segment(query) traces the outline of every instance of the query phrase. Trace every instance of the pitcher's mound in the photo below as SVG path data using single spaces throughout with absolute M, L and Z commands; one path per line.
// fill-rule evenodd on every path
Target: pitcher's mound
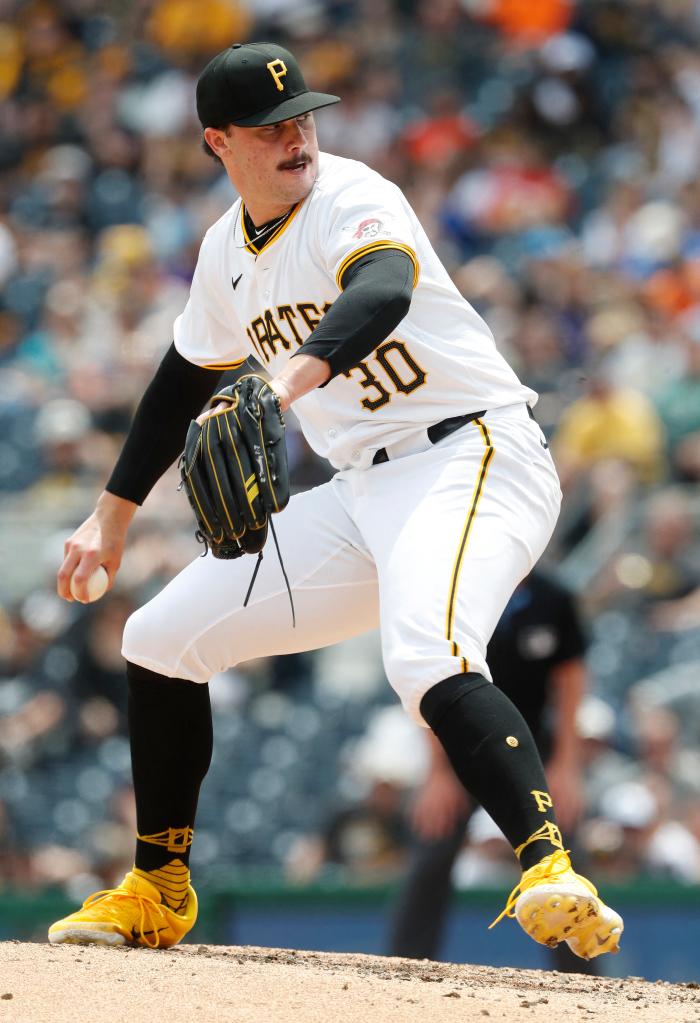
M 602 979 L 546 972 L 490 968 L 376 957 L 255 948 L 186 945 L 163 951 L 7 942 L 0 944 L 0 1023 L 257 1023 L 413 1023 L 490 1020 L 509 1023 L 596 1020 L 642 1023 L 698 1023 L 700 1016 L 700 984 L 672 985 L 665 982 L 650 983 L 637 979 Z

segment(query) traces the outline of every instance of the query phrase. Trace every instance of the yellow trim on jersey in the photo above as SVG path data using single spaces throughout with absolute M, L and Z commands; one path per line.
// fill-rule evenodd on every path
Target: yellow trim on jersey
M 246 362 L 248 357 L 245 357 L 234 362 L 217 364 L 217 363 L 204 365 L 201 367 L 210 370 L 220 370 L 218 371 L 230 370 L 238 368 Z
M 241 203 L 241 223 L 245 242 L 245 246 L 253 255 L 258 256 L 283 234 L 297 215 L 303 203 L 299 202 L 293 206 L 288 216 L 284 221 L 272 234 L 259 249 L 249 237 L 245 225 L 245 208 L 243 203 Z
M 336 282 L 339 289 L 343 290 L 341 282 L 345 273 L 350 266 L 359 259 L 372 252 L 384 249 L 391 249 L 401 251 L 408 255 L 414 266 L 414 276 L 413 289 L 417 286 L 420 274 L 420 265 L 415 251 L 409 246 L 399 242 L 387 240 L 380 240 L 366 245 L 354 250 L 342 261 L 336 274 Z
M 454 620 L 459 577 L 465 552 L 490 464 L 495 450 L 492 444 L 488 428 L 479 418 L 472 421 L 481 431 L 485 448 L 476 482 L 473 491 L 469 509 L 456 554 L 450 585 L 446 616 L 446 639 L 451 643 L 453 656 L 462 658 L 462 669 L 465 674 L 469 671 L 469 664 L 466 658 L 460 654 L 459 647 L 454 637 Z

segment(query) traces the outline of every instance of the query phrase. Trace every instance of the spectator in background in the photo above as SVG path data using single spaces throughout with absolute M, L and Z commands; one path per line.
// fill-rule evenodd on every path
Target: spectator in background
M 685 346 L 686 365 L 684 374 L 667 385 L 657 396 L 656 403 L 658 414 L 665 428 L 668 453 L 673 473 L 681 480 L 691 482 L 700 482 L 700 331 L 696 328 L 697 336 L 688 339 Z
M 557 582 L 537 568 L 519 585 L 508 604 L 488 646 L 487 657 L 495 684 L 503 689 L 520 710 L 533 733 L 545 765 L 550 792 L 559 809 L 563 827 L 570 833 L 577 823 L 583 808 L 583 781 L 576 724 L 577 714 L 586 686 L 586 671 L 583 661 L 585 642 L 581 621 L 573 597 Z M 465 828 L 473 811 L 440 747 L 428 737 L 430 756 L 428 775 L 414 802 L 412 819 L 417 845 L 394 914 L 389 941 L 389 954 L 417 958 L 436 958 L 445 921 L 451 889 L 451 872 L 465 835 Z M 593 972 L 563 944 L 557 947 L 555 967 L 576 972 Z
M 588 379 L 587 394 L 573 402 L 564 413 L 553 439 L 553 448 L 564 492 L 578 482 L 585 482 L 586 475 L 595 464 L 605 459 L 617 459 L 629 464 L 640 482 L 651 484 L 658 480 L 662 464 L 663 437 L 662 426 L 652 405 L 641 393 L 615 386 L 610 379 L 606 365 L 600 364 L 592 371 Z
M 195 66 L 205 57 L 227 45 L 230 40 L 244 37 L 251 28 L 251 17 L 246 5 L 235 0 L 157 0 L 150 8 L 146 28 L 147 35 L 178 63 L 194 58 Z
M 36 665 L 51 651 L 51 641 L 55 639 L 66 617 L 60 614 L 53 619 L 30 596 L 20 605 L 0 612 L 0 773 L 4 767 L 15 766 L 26 769 L 41 763 L 53 753 L 66 753 L 66 744 L 62 736 L 56 744 L 56 734 L 65 733 L 68 711 L 65 697 L 47 680 L 37 678 Z
M 459 93 L 451 90 L 436 92 L 430 99 L 427 115 L 411 122 L 399 138 L 413 165 L 435 171 L 455 165 L 458 159 L 471 148 L 479 134 L 478 130 L 461 109 Z
M 652 617 L 652 623 L 656 629 L 668 632 L 681 632 L 700 629 L 700 586 L 681 598 L 660 603 L 654 610 Z
M 148 375 L 154 361 L 161 357 L 171 340 L 173 320 L 180 314 L 187 301 L 188 289 L 182 282 L 163 274 L 157 261 L 148 232 L 142 226 L 122 224 L 103 231 L 99 237 L 98 256 L 94 277 L 94 298 L 110 315 L 112 336 L 109 351 L 110 358 L 114 358 L 115 348 L 119 350 L 121 359 Z
M 645 707 L 636 704 L 633 686 L 628 703 L 632 717 L 632 736 L 637 762 L 638 777 L 644 780 L 656 797 L 660 812 L 665 819 L 682 816 L 687 804 L 700 796 L 700 752 L 683 738 L 680 721 L 675 711 L 665 707 Z
M 351 806 L 338 811 L 331 816 L 320 836 L 301 840 L 291 851 L 287 860 L 287 876 L 295 883 L 312 881 L 320 872 L 329 870 L 343 881 L 350 884 L 375 884 L 394 880 L 405 862 L 409 841 L 403 810 L 403 789 L 392 780 L 377 777 L 372 781 L 365 797 Z
M 663 878 L 686 884 L 697 884 L 700 874 L 700 842 L 697 835 L 698 777 L 697 752 L 681 745 L 677 718 L 665 708 L 656 708 L 637 720 L 633 735 L 639 761 L 629 761 L 623 771 L 611 777 L 591 807 L 591 815 L 581 833 L 582 844 L 598 876 L 613 879 L 648 877 Z
M 353 76 L 345 82 L 340 82 L 332 86 L 342 92 L 343 102 L 347 102 L 346 109 L 330 108 L 319 115 L 319 128 L 322 132 L 327 147 L 336 154 L 360 160 L 378 168 L 385 157 L 385 151 L 396 135 L 400 121 L 394 102 L 395 78 L 382 79 L 377 71 L 370 68 L 359 77 L 353 67 Z M 378 94 L 373 95 L 373 84 Z
M 73 499 L 76 486 L 93 484 L 86 457 L 86 443 L 92 427 L 90 412 L 80 403 L 70 398 L 57 398 L 47 402 L 40 408 L 35 420 L 35 442 L 39 452 L 43 471 L 41 478 L 35 485 L 32 492 L 32 498 L 54 506 L 59 505 L 64 498 Z
M 121 636 L 126 620 L 133 610 L 133 601 L 127 596 L 116 592 L 106 596 L 65 636 L 66 648 L 72 650 L 76 661 L 70 684 L 71 699 L 77 706 L 78 745 L 93 745 L 113 734 L 127 735 L 127 704 L 121 657 Z
M 691 595 L 700 584 L 700 555 L 694 541 L 693 513 L 688 495 L 679 487 L 661 489 L 652 495 L 643 509 L 640 534 L 625 545 L 603 564 L 599 573 L 589 584 L 586 595 L 587 607 L 597 612 L 614 606 L 643 616 L 646 625 L 663 626 L 665 606 L 670 621 L 673 604 Z
M 528 232 L 562 223 L 567 216 L 572 198 L 568 181 L 548 163 L 542 148 L 532 136 L 523 136 L 513 124 L 506 124 L 484 136 L 479 147 L 477 166 L 469 169 L 457 180 L 446 201 L 445 216 L 452 235 L 461 246 L 465 256 L 475 255 L 488 249 L 492 240 L 507 239 L 515 255 L 525 251 Z
M 514 46 L 525 47 L 537 46 L 550 37 L 563 31 L 570 23 L 573 13 L 573 5 L 571 0 L 540 0 L 535 4 L 524 3 L 519 0 L 494 0 L 483 6 L 483 17 L 498 27 L 508 38 Z
M 330 814 L 320 834 L 305 836 L 297 840 L 286 858 L 286 875 L 295 883 L 308 883 L 330 872 L 350 883 L 380 883 L 395 879 L 406 863 L 410 840 L 405 804 L 407 793 L 421 768 L 420 741 L 416 728 L 399 707 L 392 706 L 380 710 L 371 718 L 362 737 L 345 751 L 348 764 L 347 778 L 360 794 L 349 805 Z M 405 757 L 407 744 L 417 748 L 418 756 L 411 758 Z

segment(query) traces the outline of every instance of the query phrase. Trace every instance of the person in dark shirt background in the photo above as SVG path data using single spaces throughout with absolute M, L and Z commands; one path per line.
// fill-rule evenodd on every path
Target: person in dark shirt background
M 582 808 L 582 781 L 575 716 L 586 687 L 585 639 L 574 597 L 550 575 L 536 569 L 516 588 L 488 645 L 487 658 L 494 682 L 516 704 L 532 731 L 545 765 L 549 789 L 563 828 L 569 831 L 575 826 Z M 475 807 L 470 805 L 441 748 L 429 735 L 430 765 L 426 779 L 416 796 L 411 819 L 417 842 L 391 920 L 388 954 L 411 958 L 436 959 L 449 908 L 452 869 L 464 840 L 466 827 Z M 564 942 L 554 951 L 552 966 L 562 971 L 596 973 L 594 965 L 573 955 Z

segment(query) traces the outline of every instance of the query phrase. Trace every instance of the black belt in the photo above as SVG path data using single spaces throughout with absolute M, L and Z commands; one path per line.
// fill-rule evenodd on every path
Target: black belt
M 460 416 L 447 418 L 427 428 L 427 434 L 429 441 L 434 445 L 465 425 L 484 415 L 486 410 Z M 386 448 L 380 448 L 374 455 L 372 463 L 374 465 L 388 461 L 389 457 Z

